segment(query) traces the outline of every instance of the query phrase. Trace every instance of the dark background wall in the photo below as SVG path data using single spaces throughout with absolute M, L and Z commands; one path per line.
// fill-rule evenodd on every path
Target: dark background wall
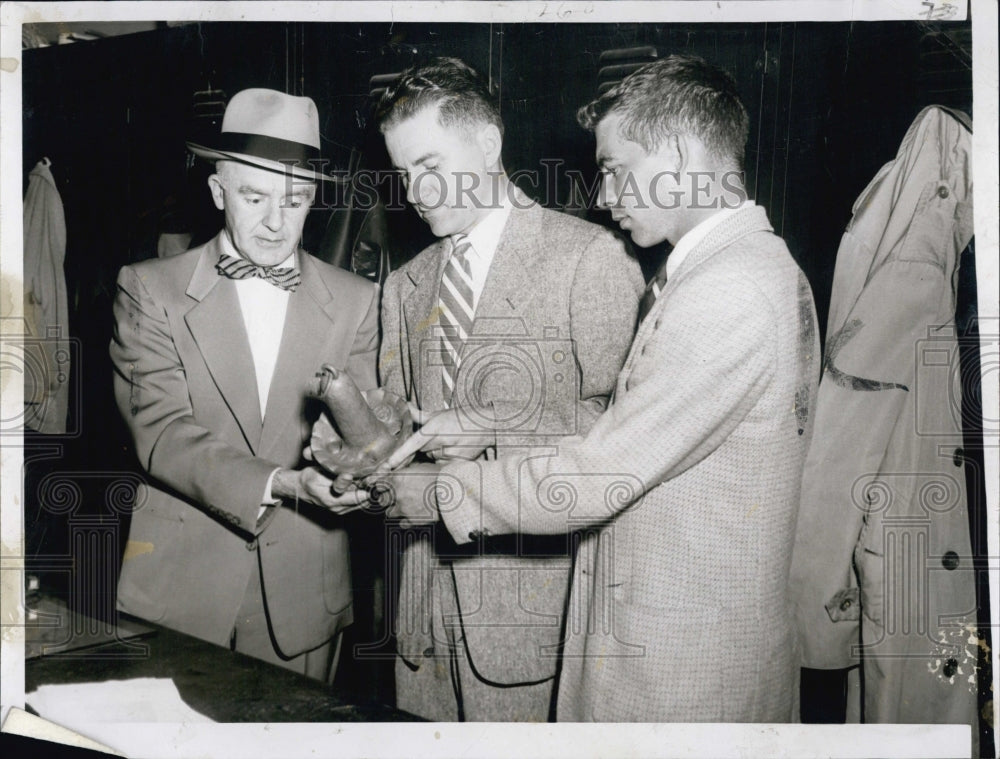
M 822 326 L 825 322 L 836 251 L 853 202 L 883 163 L 892 159 L 908 125 L 923 106 L 937 103 L 972 112 L 970 24 L 881 23 L 779 23 L 744 25 L 651 24 L 314 24 L 296 23 L 195 24 L 24 52 L 23 66 L 24 173 L 48 156 L 65 206 L 68 232 L 66 267 L 72 336 L 80 342 L 82 358 L 73 369 L 72 417 L 79 420 L 79 434 L 26 440 L 26 525 L 29 549 L 40 569 L 73 555 L 74 519 L 115 534 L 112 545 L 122 547 L 128 520 L 108 508 L 105 492 L 116 472 L 137 471 L 128 437 L 113 405 L 108 347 L 115 276 L 120 265 L 155 255 L 156 237 L 168 218 L 182 217 L 198 240 L 222 226 L 204 186 L 205 168 L 191 162 L 183 142 L 218 124 L 194 118 L 193 93 L 214 88 L 230 95 L 246 87 L 268 87 L 313 97 L 320 109 L 323 153 L 333 170 L 347 170 L 357 154 L 366 168 L 385 167 L 385 153 L 371 127 L 369 80 L 432 55 L 458 55 L 488 75 L 499 98 L 507 130 L 503 156 L 508 171 L 538 171 L 539 183 L 524 188 L 548 206 L 561 206 L 570 192 L 563 175 L 547 173 L 543 161 L 561 160 L 563 167 L 594 177 L 592 136 L 576 127 L 574 111 L 597 93 L 599 54 L 606 49 L 652 46 L 661 54 L 694 52 L 732 71 L 752 117 L 746 165 L 749 193 L 764 207 L 812 283 Z M 356 635 L 378 638 L 386 620 L 374 600 L 381 590 L 379 543 L 370 526 L 355 525 L 361 620 Z M 96 562 L 95 581 L 78 585 L 72 603 L 94 615 L 110 616 L 119 557 L 113 549 L 76 557 L 78 566 Z M 71 512 L 56 513 L 36 486 L 54 472 L 81 486 L 84 497 Z M 385 661 L 349 673 L 367 697 L 384 698 L 387 672 Z M 428 233 L 403 212 L 393 217 L 399 246 L 407 253 L 422 246 Z M 333 210 L 313 211 L 306 234 L 307 247 L 322 254 Z M 964 263 L 961 317 L 974 326 L 975 271 L 970 257 Z M 665 251 L 636 252 L 648 272 Z M 49 582 L 70 584 L 71 571 L 50 571 Z M 608 214 L 590 213 L 593 219 L 610 225 Z

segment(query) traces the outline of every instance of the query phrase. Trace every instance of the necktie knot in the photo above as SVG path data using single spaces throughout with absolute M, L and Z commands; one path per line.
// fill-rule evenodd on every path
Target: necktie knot
M 267 267 L 255 264 L 247 259 L 235 257 L 224 253 L 215 266 L 220 275 L 233 280 L 244 280 L 250 278 L 259 278 L 289 292 L 294 292 L 301 282 L 301 273 L 297 267 Z
M 467 260 L 468 255 L 472 250 L 472 246 L 466 235 L 462 234 L 453 236 L 452 241 L 451 258 L 461 265 L 463 268 L 467 268 Z

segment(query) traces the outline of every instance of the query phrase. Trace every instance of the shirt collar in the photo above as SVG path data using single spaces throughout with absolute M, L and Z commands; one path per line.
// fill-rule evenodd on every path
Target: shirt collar
M 466 234 L 467 241 L 471 244 L 474 256 L 484 261 L 491 260 L 498 244 L 503 230 L 512 209 L 512 204 L 507 192 L 503 194 L 500 206 L 491 210 L 488 214 L 478 221 L 474 227 Z
M 683 235 L 668 256 L 666 262 L 666 272 L 668 280 L 672 277 L 692 250 L 707 237 L 709 233 L 725 220 L 741 210 L 754 206 L 754 201 L 747 200 L 733 208 L 725 208 L 704 220 Z

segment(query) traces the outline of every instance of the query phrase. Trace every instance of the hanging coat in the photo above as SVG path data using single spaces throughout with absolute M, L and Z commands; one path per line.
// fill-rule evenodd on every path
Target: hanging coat
M 960 363 L 954 317 L 959 257 L 973 235 L 970 123 L 967 116 L 935 106 L 922 110 L 906 134 L 896 158 L 882 168 L 856 202 L 838 252 L 814 434 L 804 469 L 802 499 L 790 580 L 805 668 L 832 669 L 861 665 L 864 682 L 863 720 L 874 723 L 962 723 L 977 726 L 977 616 L 962 442 Z
M 50 170 L 48 158 L 38 163 L 29 175 L 29 184 L 24 203 L 23 226 L 24 309 L 28 330 L 25 341 L 25 425 L 33 430 L 49 434 L 65 434 L 66 429 L 70 381 L 70 350 L 67 293 L 64 268 L 67 235 L 63 205 Z

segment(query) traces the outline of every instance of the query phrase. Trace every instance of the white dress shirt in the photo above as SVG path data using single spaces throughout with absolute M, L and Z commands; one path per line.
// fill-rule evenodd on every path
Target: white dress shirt
M 466 238 L 473 248 L 466 256 L 470 265 L 472 281 L 473 307 L 477 307 L 502 233 L 510 214 L 512 206 L 508 193 L 504 193 L 500 207 L 493 209 L 467 233 Z
M 261 419 L 265 416 L 269 391 L 278 357 L 290 292 L 256 277 L 233 281 L 239 301 L 254 364 Z M 270 504 L 278 502 L 272 497 L 271 486 L 276 469 L 268 479 L 261 503 Z M 222 235 L 222 246 L 225 253 L 235 257 L 242 258 L 232 245 L 227 235 Z M 277 266 L 290 267 L 296 264 L 295 252 Z M 263 514 L 263 505 L 258 515 Z

